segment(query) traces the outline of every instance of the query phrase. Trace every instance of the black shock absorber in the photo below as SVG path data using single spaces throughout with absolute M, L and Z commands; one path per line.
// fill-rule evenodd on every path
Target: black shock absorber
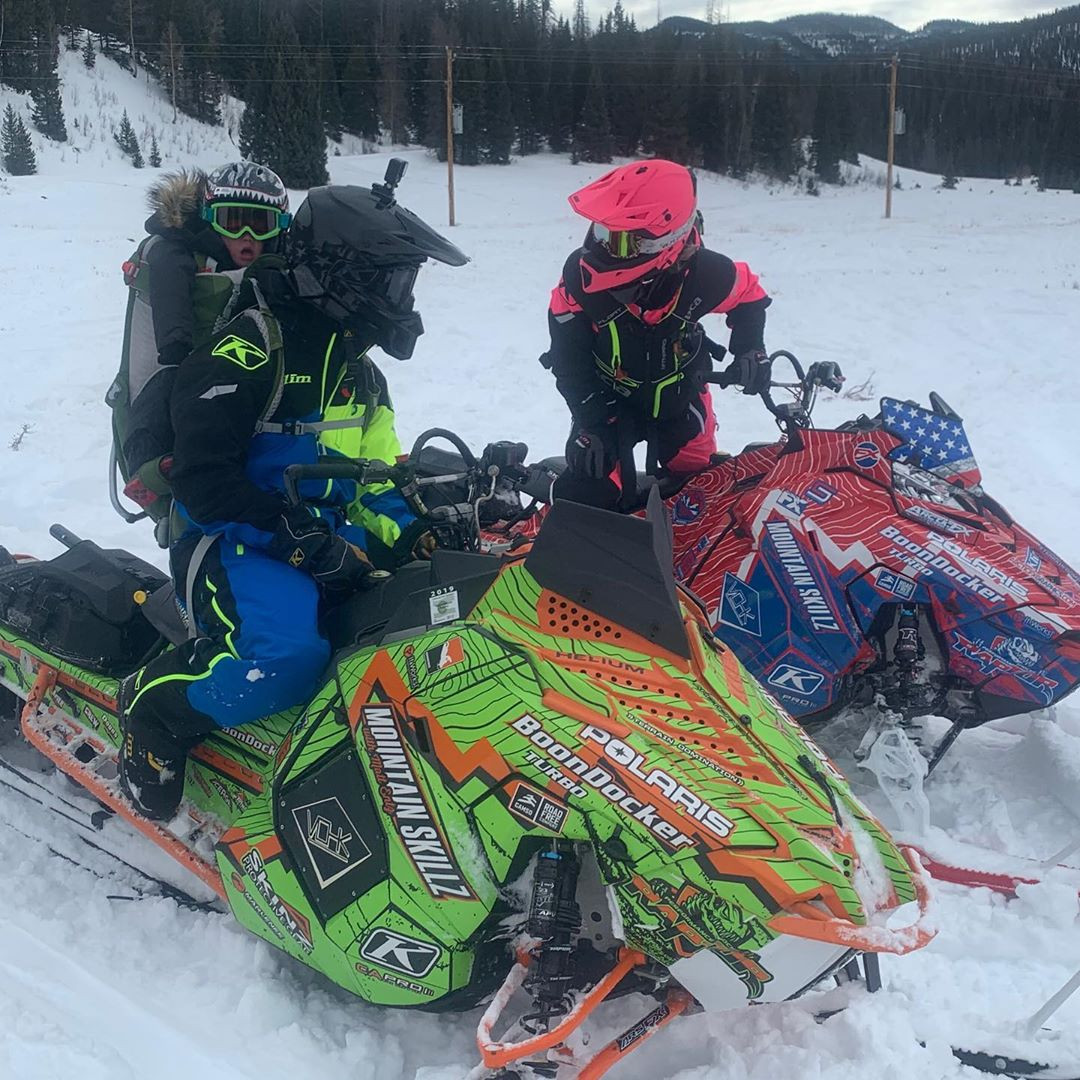
M 917 605 L 903 604 L 900 608 L 897 637 L 894 648 L 894 659 L 902 674 L 910 675 L 917 662 L 923 658 L 924 650 L 919 631 L 919 615 Z
M 536 866 L 527 932 L 541 941 L 532 975 L 526 985 L 533 997 L 533 1012 L 523 1019 L 523 1025 L 531 1032 L 548 1030 L 552 1019 L 565 1013 L 574 974 L 573 952 L 574 942 L 580 932 L 581 916 L 576 894 L 580 865 L 572 850 L 558 848 L 541 853 Z

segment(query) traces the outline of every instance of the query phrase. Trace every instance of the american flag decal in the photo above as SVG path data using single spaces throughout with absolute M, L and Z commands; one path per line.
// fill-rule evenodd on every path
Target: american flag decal
M 892 459 L 922 468 L 951 483 L 958 483 L 970 488 L 980 484 L 981 476 L 961 420 L 942 416 L 913 403 L 884 397 L 881 401 L 881 415 L 884 428 L 906 444 L 893 450 Z

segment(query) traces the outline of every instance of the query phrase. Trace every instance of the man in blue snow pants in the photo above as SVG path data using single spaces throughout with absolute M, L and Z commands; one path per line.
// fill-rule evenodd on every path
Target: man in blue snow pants
M 174 817 L 183 793 L 185 755 L 210 731 L 242 725 L 306 701 L 316 688 L 331 652 L 317 625 L 320 596 L 365 588 L 397 566 L 431 552 L 431 535 L 390 484 L 358 490 L 353 481 L 309 481 L 301 486 L 302 503 L 290 507 L 283 493 L 283 471 L 288 465 L 314 463 L 335 454 L 393 462 L 400 450 L 384 378 L 362 349 L 376 341 L 396 355 L 408 355 L 421 326 L 412 306 L 411 284 L 422 257 L 413 245 L 405 254 L 408 290 L 372 268 L 362 251 L 372 243 L 370 193 L 362 188 L 315 188 L 295 217 L 286 264 L 249 274 L 242 310 L 209 344 L 191 354 L 179 369 L 171 406 L 175 440 L 171 480 L 176 505 L 170 560 L 179 598 L 187 601 L 195 636 L 153 660 L 121 689 L 122 726 L 121 785 L 138 810 L 157 821 Z

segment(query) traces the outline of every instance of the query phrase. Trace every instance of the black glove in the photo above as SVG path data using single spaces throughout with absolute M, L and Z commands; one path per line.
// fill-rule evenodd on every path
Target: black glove
M 281 515 L 267 550 L 269 554 L 308 574 L 323 588 L 329 591 L 342 591 L 372 587 L 391 575 L 374 569 L 363 552 L 333 531 L 325 520 L 314 515 L 305 504 L 287 508 Z
M 759 349 L 746 352 L 737 357 L 722 373 L 725 387 L 735 384 L 742 386 L 742 392 L 747 395 L 758 395 L 769 388 L 772 367 L 767 354 L 764 350 Z
M 825 361 L 812 364 L 808 372 L 809 381 L 813 385 L 819 385 L 838 393 L 841 391 L 845 378 L 838 363 Z
M 427 522 L 421 519 L 416 519 L 405 528 L 394 544 L 392 550 L 396 563 L 400 565 L 413 560 L 430 560 L 437 545 L 437 541 Z
M 613 420 L 603 424 L 590 424 L 586 426 L 575 426 L 566 447 L 567 462 L 570 470 L 579 476 L 600 479 L 604 479 L 617 464 L 616 426 Z

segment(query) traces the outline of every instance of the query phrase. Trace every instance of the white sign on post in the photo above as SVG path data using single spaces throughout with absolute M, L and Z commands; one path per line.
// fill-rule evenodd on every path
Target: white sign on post
M 463 104 L 454 104 L 452 114 L 452 129 L 454 134 L 463 134 Z
M 897 136 L 905 134 L 906 129 L 906 118 L 905 111 L 901 108 L 897 108 L 894 114 L 894 132 Z

